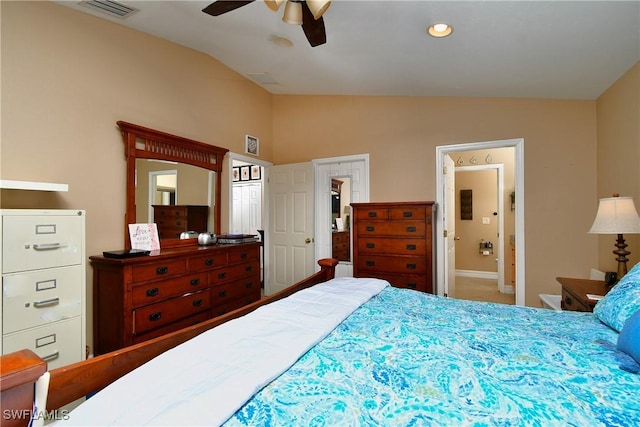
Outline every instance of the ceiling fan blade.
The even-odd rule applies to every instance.
[[[326,43],[326,33],[323,19],[321,16],[319,19],[315,20],[307,4],[303,0],[302,5],[302,14],[303,20],[302,27],[306,37],[312,47],[315,47]]]
[[[237,1],[233,0],[219,0],[210,4],[202,10],[203,12],[213,16],[218,16],[236,9],[246,5],[253,2],[255,0],[241,0]]]

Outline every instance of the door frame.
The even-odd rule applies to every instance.
[[[443,202],[443,191],[445,183],[443,176],[444,156],[451,153],[466,151],[511,147],[515,149],[514,157],[515,165],[515,192],[516,198],[515,203],[516,267],[515,305],[525,305],[525,263],[524,192],[524,138],[466,143],[450,145],[436,146],[436,163],[435,167],[436,175],[436,203],[441,206]],[[443,227],[437,227],[436,240],[436,268],[437,284],[444,284],[446,280],[444,268],[445,247],[444,234],[439,230]],[[443,224],[442,209],[437,209],[436,214],[436,224]],[[444,295],[444,286],[437,286],[436,291],[438,295]]]

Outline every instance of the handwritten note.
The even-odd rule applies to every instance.
[[[155,251],[160,249],[157,226],[154,222],[150,224],[129,224],[129,231],[131,246],[132,249],[138,249]]]

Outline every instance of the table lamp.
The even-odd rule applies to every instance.
[[[626,250],[627,245],[622,234],[636,234],[640,233],[640,218],[636,210],[632,197],[620,197],[619,194],[615,194],[610,198],[604,198],[600,199],[597,214],[589,233],[598,234],[617,234],[617,240],[615,245],[617,249],[613,251],[618,262],[617,275],[619,281],[627,272],[627,263],[630,252]]]

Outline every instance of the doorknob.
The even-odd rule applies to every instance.
[[[461,238],[457,236],[453,238],[455,239],[453,240],[460,240]]]
[[[308,244],[312,242],[312,239],[310,238],[306,238],[305,240],[305,244]]]

